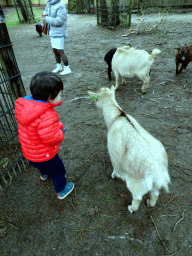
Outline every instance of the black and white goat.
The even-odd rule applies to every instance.
[[[117,49],[112,59],[112,69],[115,75],[116,80],[116,84],[115,88],[116,90],[119,86],[119,80],[120,76],[123,78],[131,78],[135,76],[139,77],[143,82],[141,89],[142,93],[146,92],[146,91],[149,86],[150,76],[149,76],[152,63],[153,64],[155,56],[161,52],[159,49],[154,49],[151,54],[152,55],[149,54],[144,50],[135,49],[135,48],[128,46],[123,46],[125,47],[117,48]]]

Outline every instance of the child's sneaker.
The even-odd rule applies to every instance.
[[[69,194],[73,191],[74,187],[74,183],[72,182],[68,182],[70,183],[67,183],[64,190],[58,193],[57,194],[58,199],[63,199]]]
[[[48,179],[48,176],[46,175],[42,175],[41,174],[40,179],[44,181]]]

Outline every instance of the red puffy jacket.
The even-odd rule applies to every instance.
[[[19,125],[18,132],[22,150],[24,157],[29,160],[35,162],[43,162],[51,159],[58,153],[60,143],[64,140],[64,135],[62,129],[64,126],[59,120],[59,116],[53,108],[62,104],[64,102],[60,102],[55,104],[34,100],[28,96],[24,98],[18,98],[15,102],[15,116],[18,121]]]

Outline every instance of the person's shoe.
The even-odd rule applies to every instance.
[[[56,69],[53,70],[52,73],[57,73],[63,70],[61,64],[58,63]]]
[[[73,191],[74,187],[74,183],[72,182],[68,182],[70,183],[67,183],[64,190],[60,192],[57,193],[58,200],[59,199],[63,199]]]
[[[72,73],[71,68],[70,70],[69,66],[64,66],[64,71],[61,72],[60,75],[66,75]]]
[[[41,174],[40,179],[44,181],[48,179],[48,176],[46,175],[42,175]]]

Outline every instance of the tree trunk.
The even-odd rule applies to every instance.
[[[129,0],[129,20],[128,27],[131,27],[131,18],[133,6],[134,3],[133,0]]]
[[[23,17],[26,22],[28,21],[28,17],[26,9],[23,1],[21,0],[16,0],[19,7],[21,11],[21,13]]]

